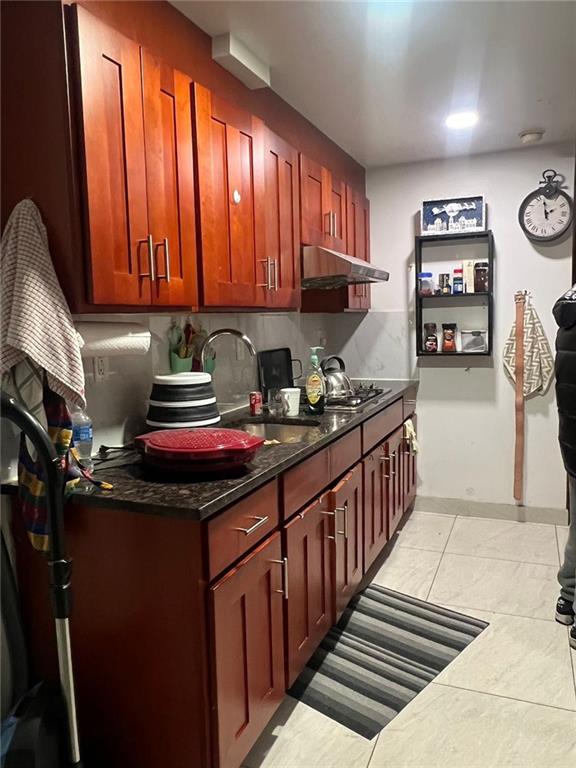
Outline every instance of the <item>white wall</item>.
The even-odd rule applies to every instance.
[[[418,414],[422,446],[419,495],[504,503],[513,503],[512,486],[514,431],[514,392],[502,369],[502,349],[514,318],[514,291],[524,288],[532,292],[534,304],[553,347],[556,329],[551,310],[554,301],[571,283],[571,240],[549,247],[536,247],[526,239],[517,222],[518,207],[526,194],[536,187],[544,169],[553,168],[565,175],[571,191],[574,175],[574,148],[546,146],[501,153],[375,169],[368,173],[367,182],[371,208],[372,261],[391,270],[391,282],[373,295],[374,316],[358,322],[344,346],[351,352],[357,345],[353,338],[364,334],[363,328],[398,326],[397,316],[413,312],[413,270],[415,225],[422,200],[483,193],[488,204],[488,226],[494,231],[496,264],[495,349],[493,365],[477,360],[466,369],[459,360],[424,360],[416,366],[413,331],[397,343],[410,343],[409,355],[388,352],[377,337],[370,353],[363,347],[363,364],[378,376],[379,360],[400,357],[402,366],[395,375],[402,378],[407,372],[404,361],[420,379]],[[527,443],[525,499],[528,506],[564,507],[565,479],[556,438],[557,420],[553,388],[544,396],[527,401]],[[389,365],[380,366],[390,375]]]

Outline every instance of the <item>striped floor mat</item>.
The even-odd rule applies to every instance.
[[[487,623],[376,585],[371,585],[353,599],[340,621],[328,634],[288,693],[366,738],[371,739],[478,635],[487,627]]]

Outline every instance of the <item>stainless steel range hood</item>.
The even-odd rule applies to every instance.
[[[389,280],[389,273],[373,266],[366,261],[319,246],[303,246],[302,274],[301,287],[305,289],[333,289],[349,285],[381,282]]]

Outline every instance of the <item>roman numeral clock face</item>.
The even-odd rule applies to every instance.
[[[553,241],[563,236],[569,230],[572,219],[572,202],[569,196],[561,190],[556,189],[551,193],[545,194],[543,190],[537,190],[529,194],[521,204],[519,212],[519,222],[526,235],[531,241],[544,243]]]

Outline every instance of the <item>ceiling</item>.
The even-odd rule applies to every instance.
[[[545,128],[544,142],[573,141],[576,135],[576,2],[555,0],[494,2],[436,2],[428,0],[398,2],[228,1],[197,2],[175,0],[171,3],[211,36],[231,32],[271,67],[272,89],[362,164],[370,167],[457,155],[502,150],[521,146],[517,135],[522,129]],[[481,118],[475,128],[452,132],[443,125],[448,112],[477,110]]]

